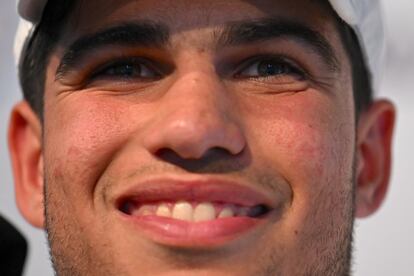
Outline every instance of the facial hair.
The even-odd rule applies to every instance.
[[[338,201],[327,200],[318,204],[314,212],[306,218],[308,224],[317,224],[313,231],[304,234],[306,240],[303,244],[303,250],[312,252],[314,256],[303,260],[299,258],[294,262],[298,262],[296,268],[289,267],[289,271],[285,271],[283,252],[279,252],[276,245],[272,250],[263,250],[252,263],[256,268],[251,275],[274,276],[351,276],[351,268],[354,214],[355,194],[355,182],[356,162],[355,157],[352,168],[352,177],[347,185],[340,185],[340,187],[348,187],[338,192],[340,196]],[[51,259],[56,275],[63,276],[72,276],[95,275],[91,269],[91,263],[100,272],[96,275],[128,275],[121,271],[114,271],[112,264],[95,259],[92,260],[94,250],[93,245],[89,244],[87,240],[80,240],[81,235],[75,233],[71,230],[65,231],[65,223],[59,216],[60,212],[56,212],[60,207],[53,194],[48,188],[49,184],[56,185],[45,180],[44,187],[44,206],[46,222],[45,226],[49,243]],[[193,260],[189,265],[189,258],[182,252],[172,250],[166,254],[171,258],[165,258],[169,263],[175,263],[175,267],[181,267],[190,266],[197,269],[197,265],[208,266],[209,262],[197,263],[197,256],[192,256]],[[218,171],[223,172],[223,163],[219,166],[203,167],[203,171]],[[340,208],[340,223],[335,215],[321,216],[332,210]],[[271,186],[271,183],[261,183],[265,186]],[[326,199],[326,195],[321,197]]]

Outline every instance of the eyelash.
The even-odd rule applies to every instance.
[[[254,79],[259,78],[275,78],[280,77],[283,75],[287,75],[292,76],[300,80],[306,79],[308,76],[307,72],[291,60],[284,57],[268,55],[269,56],[259,56],[252,58],[248,59],[241,64],[235,74],[236,78],[250,78]],[[270,65],[274,65],[274,67],[267,66],[265,69],[269,69],[274,71],[274,75],[268,74],[270,75],[259,76],[261,75],[255,76],[243,76],[243,72],[244,72],[252,66],[256,64],[259,66],[264,64]],[[288,72],[276,72],[276,66],[282,66],[282,68]],[[257,73],[260,74],[260,72]]]
[[[140,74],[143,68],[147,75],[149,71],[153,75],[151,76],[137,77],[143,80],[148,79],[148,80],[159,79],[164,74],[160,70],[156,69],[154,65],[151,64],[151,62],[143,58],[135,57],[127,57],[112,61],[101,66],[91,74],[90,79],[92,80],[104,77],[111,77],[115,78],[119,77],[123,73],[121,72],[118,73],[116,72],[111,73],[107,71],[119,69],[125,69],[129,66],[129,69],[137,69],[137,66],[140,70]],[[135,76],[129,76],[126,78],[138,78]],[[122,76],[124,78],[127,76]]]
[[[308,78],[308,73],[291,60],[281,56],[266,55],[262,55],[244,60],[239,67],[238,65],[232,76],[237,79],[260,79],[279,78],[282,76],[292,76],[299,80],[302,80]],[[146,80],[150,81],[162,78],[166,73],[159,69],[148,60],[144,58],[136,57],[125,57],[127,58],[122,58],[112,61],[101,66],[90,75],[89,80],[95,80],[101,78],[116,78],[139,79],[142,81]],[[260,76],[260,69],[257,70],[258,72],[257,76],[247,75],[246,71],[254,65],[259,66],[265,64],[274,66],[265,68],[275,71],[273,74],[264,75]],[[139,68],[139,73],[145,72],[146,76],[127,76],[128,69],[133,70]],[[124,68],[124,72],[115,72],[117,68],[122,71]],[[282,68],[282,72],[275,72]],[[113,72],[108,72],[112,70]]]

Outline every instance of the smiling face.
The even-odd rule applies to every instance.
[[[42,142],[38,142],[39,157],[35,162],[37,183],[45,183],[45,221],[55,268],[60,275],[348,275],[354,210],[354,180],[362,178],[363,164],[355,170],[356,129],[350,65],[338,34],[331,11],[319,1],[106,1],[92,0],[76,6],[63,36],[49,63],[46,75]],[[43,225],[41,211],[26,217],[35,225]]]

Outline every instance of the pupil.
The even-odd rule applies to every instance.
[[[282,74],[286,73],[286,68],[287,67],[276,64],[268,62],[263,62],[259,64],[259,73],[260,75],[269,76],[273,75]]]
[[[133,66],[129,64],[125,65],[123,65],[118,67],[117,73],[120,75],[125,75],[130,76],[134,75],[134,68],[135,70],[134,66]]]

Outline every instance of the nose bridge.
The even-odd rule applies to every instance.
[[[175,106],[177,107],[171,110],[170,116],[177,116],[177,118],[184,118],[190,122],[205,124],[208,122],[213,123],[214,120],[216,124],[227,118],[226,110],[226,105],[229,100],[225,90],[219,79],[213,75],[203,72],[191,72],[179,78],[170,88],[165,97],[164,106]]]
[[[162,149],[170,149],[183,158],[200,158],[211,149],[216,148],[221,148],[232,154],[236,154],[240,152],[244,146],[244,140],[242,136],[241,130],[230,114],[231,110],[229,96],[224,86],[218,77],[213,72],[199,71],[189,72],[178,77],[165,94],[160,103],[160,112],[153,117],[155,118],[145,139],[148,150],[154,153]]]
[[[195,49],[192,45],[189,50],[185,52],[179,52],[177,58],[179,61],[177,64],[177,78],[166,94],[165,100],[171,100],[182,105],[182,108],[175,111],[182,111],[190,113],[193,115],[213,115],[215,111],[220,111],[226,105],[228,96],[225,92],[225,88],[222,83],[216,72],[210,56],[209,51],[200,46],[200,49]],[[212,108],[208,106],[213,104],[215,108]],[[197,45],[197,41],[192,43]],[[190,42],[181,42],[185,44]]]

